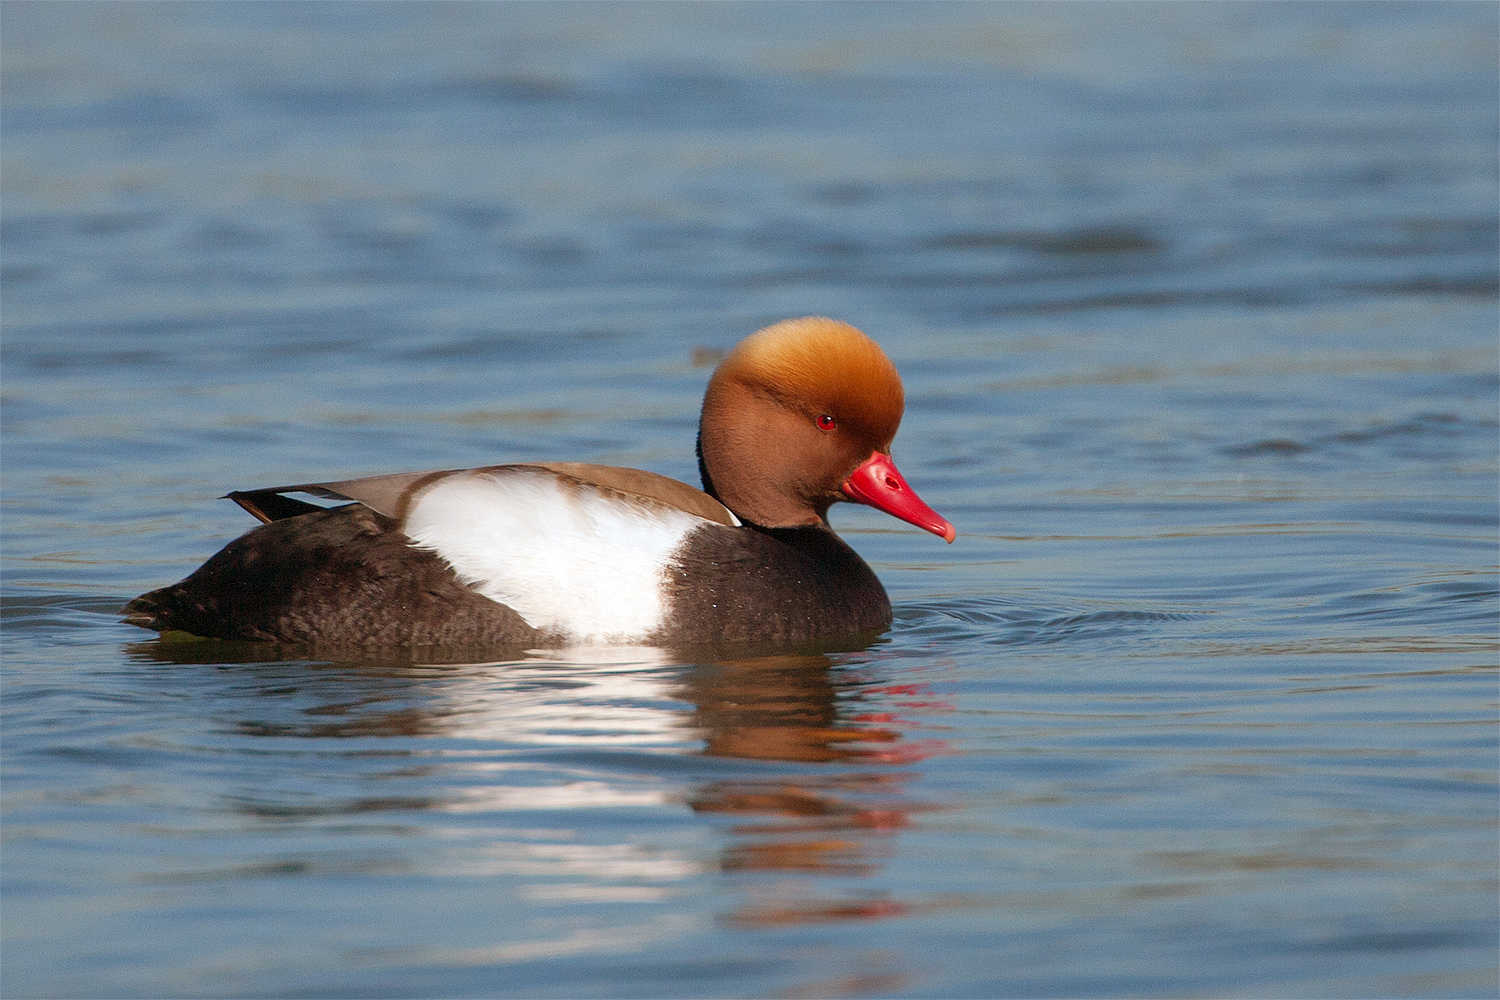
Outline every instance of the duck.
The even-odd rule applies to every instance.
[[[315,646],[396,647],[452,646],[536,649],[597,645],[684,647],[814,643],[881,634],[893,624],[891,603],[875,572],[829,526],[828,510],[840,501],[869,505],[953,543],[957,530],[912,490],[890,455],[904,410],[904,390],[895,366],[875,341],[849,323],[814,315],[776,323],[747,336],[719,363],[706,384],[696,448],[702,488],[644,470],[566,461],[528,462],[243,490],[226,495],[262,523],[220,550],[184,580],[133,599],[122,610],[125,622],[168,635]],[[338,502],[333,507],[298,496]]]

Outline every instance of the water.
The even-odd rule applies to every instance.
[[[1493,996],[1496,988],[1497,96],[1493,5],[1058,6],[4,5],[4,966],[5,996]],[[253,645],[162,645],[112,614],[128,597],[179,578],[249,524],[221,493],[275,483],[542,458],[630,464],[692,480],[695,413],[712,354],[768,321],[810,312],[847,318],[880,340],[905,374],[910,405],[895,453],[911,483],[961,531],[954,547],[869,510],[836,508],[834,522],[882,575],[897,607],[895,628],[866,651],[691,664],[635,648],[486,664],[276,661]]]

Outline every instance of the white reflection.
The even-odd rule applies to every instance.
[[[548,843],[496,840],[468,845],[460,855],[455,854],[427,868],[432,874],[471,876],[521,875],[530,877],[547,876],[585,877],[603,880],[639,879],[644,880],[683,880],[706,871],[705,865],[680,851],[655,849],[628,843],[606,844]]]
[[[669,890],[653,886],[612,885],[600,885],[585,883],[565,883],[522,886],[520,896],[530,900],[552,902],[611,903],[652,903],[663,902],[675,894]]]
[[[647,647],[607,647],[596,649],[539,651],[535,659],[466,668],[463,674],[446,678],[440,688],[443,735],[514,744],[623,747],[678,746],[695,739],[690,721],[691,707],[672,691],[679,678],[666,667],[673,662],[663,651]],[[573,805],[566,790],[558,790],[555,805]]]
[[[465,788],[456,791],[457,798],[451,799],[440,806],[444,811],[458,813],[516,810],[602,808],[629,806],[660,806],[676,802],[676,798],[661,791],[627,791],[600,781],[573,781],[562,784],[547,786],[518,785]],[[513,774],[517,769],[500,766],[485,768]]]
[[[428,961],[440,965],[472,966],[506,964],[576,955],[641,951],[666,939],[682,936],[701,926],[701,920],[687,915],[667,915],[651,920],[622,926],[599,928],[580,928],[560,937],[545,940],[517,942],[484,947],[461,949],[439,949],[422,956]]]

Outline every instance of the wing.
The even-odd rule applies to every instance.
[[[404,473],[342,481],[298,484],[247,491],[231,492],[225,496],[265,523],[304,514],[324,508],[284,494],[300,493],[335,500],[358,502],[388,517],[401,520],[412,496],[425,485],[462,470],[445,471]]]
[[[225,496],[265,523],[306,514],[322,507],[285,494],[300,493],[335,500],[357,502],[399,522],[403,521],[416,495],[443,478],[464,473],[524,467],[544,470],[561,477],[664,503],[717,523],[738,527],[739,519],[716,499],[682,482],[642,470],[580,463],[520,463],[510,466],[495,466],[472,470],[449,470],[403,473],[332,482],[301,484],[230,493]]]

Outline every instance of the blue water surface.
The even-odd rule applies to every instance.
[[[0,990],[7,997],[578,997],[1495,996],[1497,979],[1497,400],[1497,22],[1494,4],[43,4],[0,4],[3,304],[3,827]],[[546,458],[632,465],[694,481],[697,404],[715,358],[760,325],[808,313],[845,318],[881,341],[904,375],[909,405],[895,453],[908,479],[960,532],[953,546],[866,508],[836,507],[833,523],[886,581],[897,623],[867,650],[690,663],[652,649],[577,650],[497,663],[431,664],[393,650],[346,662],[289,657],[253,644],[160,642],[114,614],[131,596],[176,580],[252,524],[221,495],[233,488]]]

